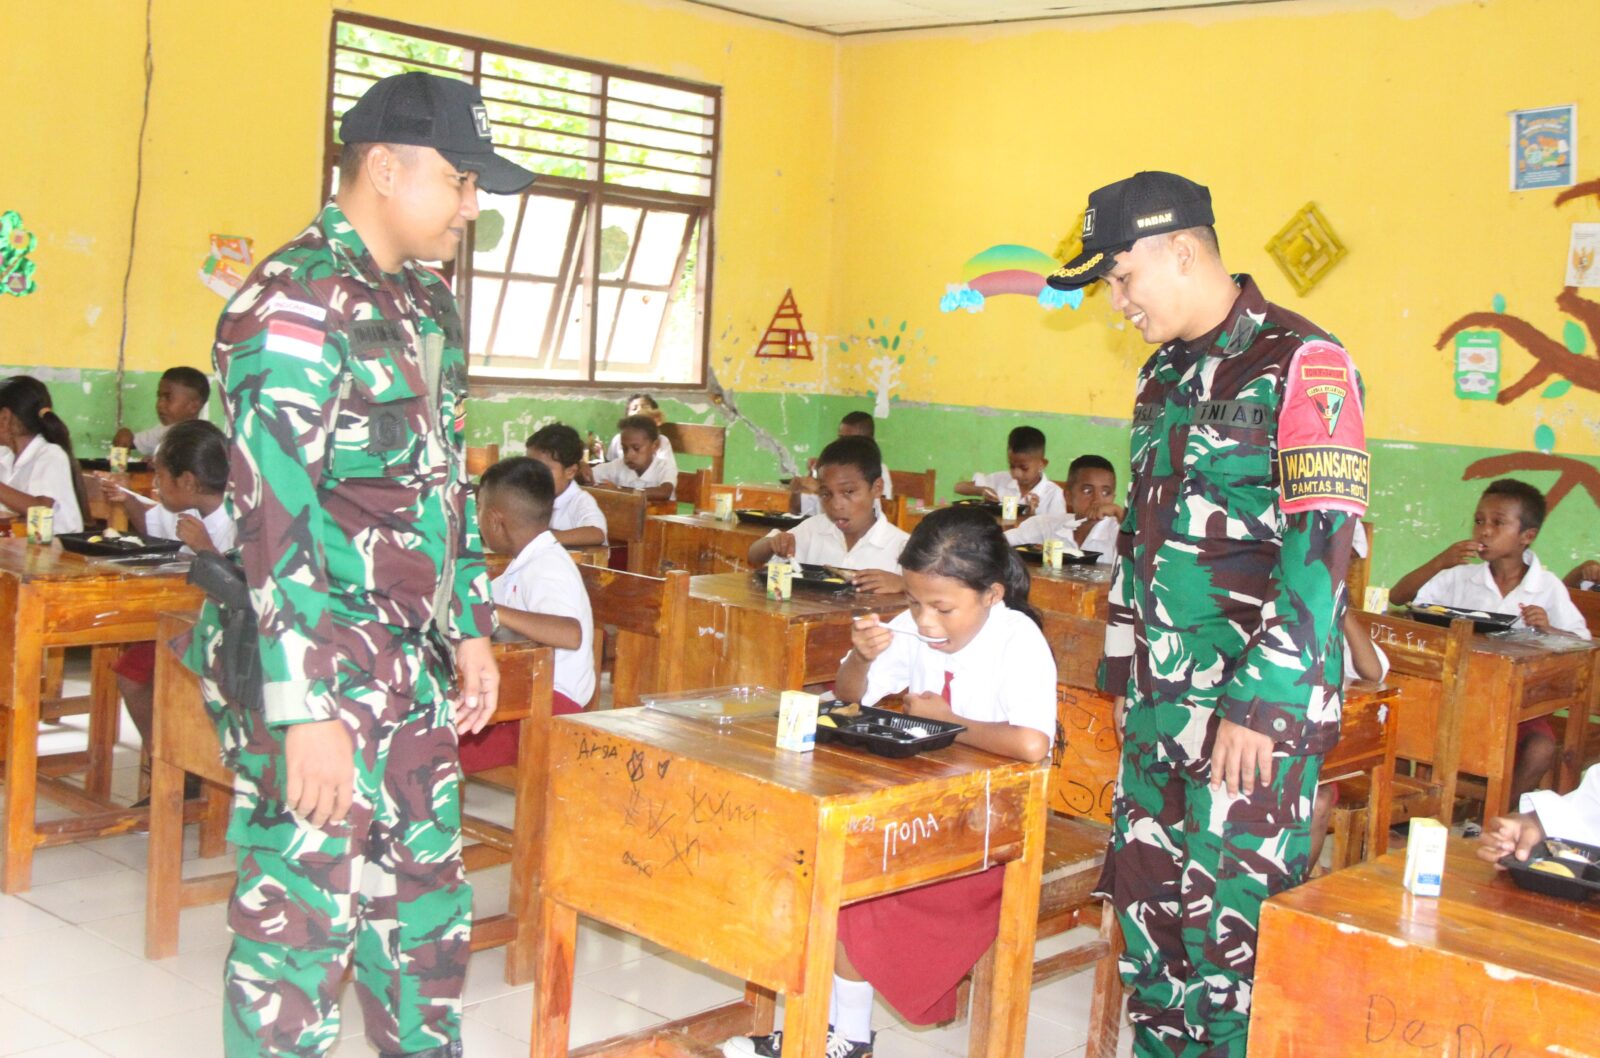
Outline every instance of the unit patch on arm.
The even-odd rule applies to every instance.
[[[1365,514],[1370,494],[1370,457],[1365,442],[1364,411],[1355,368],[1344,348],[1323,339],[1304,343],[1291,360],[1278,428],[1282,512],[1291,514],[1314,510],[1342,511],[1358,516]]]

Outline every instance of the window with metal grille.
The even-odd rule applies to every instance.
[[[325,192],[337,190],[339,118],[377,79],[412,69],[473,81],[484,96],[497,151],[540,175],[530,190],[514,197],[480,193],[480,214],[452,271],[466,323],[472,377],[486,380],[699,386],[705,378],[713,206],[721,89],[496,42],[340,12],[333,21],[325,150]]]

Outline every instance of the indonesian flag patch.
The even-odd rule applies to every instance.
[[[1305,343],[1292,358],[1278,425],[1281,495],[1280,509],[1287,514],[1319,509],[1341,511],[1358,516],[1365,514],[1370,494],[1370,457],[1365,443],[1364,414],[1355,368],[1344,348],[1321,339]]]
[[[321,329],[283,318],[275,318],[268,321],[263,343],[263,347],[266,352],[286,355],[306,362],[317,363],[322,360],[324,334]]]

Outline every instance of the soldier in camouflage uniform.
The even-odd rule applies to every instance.
[[[416,73],[381,80],[344,116],[340,191],[307,230],[261,264],[229,304],[219,323],[215,355],[231,423],[231,500],[239,526],[239,554],[259,628],[263,682],[260,711],[222,700],[221,614],[209,603],[185,659],[198,671],[237,781],[230,837],[239,846],[239,876],[229,915],[235,937],[226,968],[225,1042],[228,1055],[321,1055],[339,1038],[338,994],[351,961],[369,1042],[383,1055],[459,1055],[461,990],[469,951],[470,895],[461,858],[456,730],[480,730],[494,710],[498,677],[488,643],[494,618],[462,456],[466,373],[460,318],[446,282],[414,261],[452,259],[477,208],[477,188],[515,194],[533,175],[494,155],[478,90],[462,82]]]
[[[1322,756],[1339,736],[1344,580],[1354,523],[1366,506],[1367,468],[1357,374],[1346,353],[1304,319],[1266,302],[1249,276],[1229,276],[1218,255],[1208,190],[1173,174],[1146,172],[1093,192],[1084,221],[1084,251],[1049,280],[1067,290],[1104,278],[1112,305],[1159,348],[1139,373],[1131,446],[1131,482],[1114,575],[1101,687],[1117,697],[1123,744],[1110,848],[1099,889],[1116,907],[1126,943],[1121,971],[1129,988],[1136,1054],[1147,1056],[1244,1056],[1260,907],[1266,897],[1300,882],[1308,870],[1310,812]]]

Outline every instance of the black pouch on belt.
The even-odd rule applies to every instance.
[[[220,672],[219,683],[227,700],[250,710],[259,711],[263,708],[263,684],[257,619],[250,602],[248,586],[242,568],[228,558],[215,553],[202,553],[195,556],[187,577],[188,582],[202,589],[219,609],[222,629],[222,639],[218,661]]]

